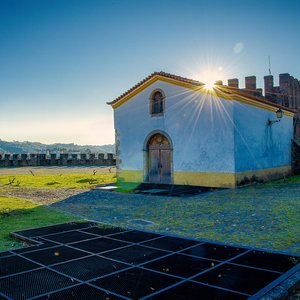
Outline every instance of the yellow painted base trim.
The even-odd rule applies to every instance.
[[[130,182],[135,182],[140,183],[144,181],[143,178],[143,171],[141,170],[122,170],[120,171],[119,171],[117,176],[119,181]]]
[[[173,177],[173,184],[183,185],[204,186],[209,187],[230,188],[234,188],[240,185],[252,183],[255,181],[268,181],[276,179],[279,179],[292,174],[292,169],[290,165],[289,166],[285,166],[274,168],[259,170],[254,170],[236,173],[207,172],[174,172]],[[143,175],[143,170],[123,170],[118,172],[118,181],[125,182],[140,183],[144,182]]]
[[[201,172],[175,172],[173,175],[173,184],[184,185],[202,186],[213,187],[221,187],[234,188],[236,184],[235,183],[235,173]],[[118,173],[118,180],[125,182],[139,182],[137,183],[143,182],[143,170],[123,170]]]
[[[234,188],[236,185],[235,178],[235,174],[233,173],[210,172],[175,172],[174,175],[174,184],[186,185],[201,186],[213,187]]]
[[[290,165],[286,166],[259,170],[254,170],[236,173],[236,179],[237,185],[247,183],[247,181],[252,182],[256,180],[256,179],[262,181],[268,181],[282,178],[286,176],[288,176],[292,174],[292,168]]]

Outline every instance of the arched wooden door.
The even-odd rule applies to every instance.
[[[148,146],[148,182],[155,183],[170,184],[172,179],[172,173],[171,169],[172,165],[172,149],[169,141],[167,137],[159,133],[152,135],[149,141]]]

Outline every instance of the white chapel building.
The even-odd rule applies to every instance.
[[[172,184],[217,187],[235,187],[253,180],[266,180],[283,177],[291,173],[291,141],[293,137],[293,123],[294,111],[267,101],[260,97],[248,95],[241,90],[222,85],[218,85],[209,91],[201,82],[162,72],[155,72],[113,101],[108,103],[114,110],[114,120],[116,135],[117,173],[118,181],[139,183],[146,182],[158,184]],[[282,112],[284,116],[280,119],[276,118],[276,111]]]

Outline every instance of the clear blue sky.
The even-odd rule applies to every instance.
[[[263,83],[263,76],[268,74],[268,55],[271,55],[271,70],[278,85],[278,74],[287,72],[300,80],[300,1],[295,0],[277,1],[251,0],[229,1],[175,0],[29,0],[0,0],[0,140],[38,141],[46,143],[63,142],[74,142],[78,144],[105,144],[114,142],[113,119],[112,109],[105,103],[112,100],[154,71],[165,71],[205,82],[206,76],[218,79],[239,78],[241,87],[244,87],[244,76],[256,75],[260,88]]]

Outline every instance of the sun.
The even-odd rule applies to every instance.
[[[227,68],[224,63],[210,63],[209,60],[206,64],[205,62],[201,65],[199,65],[199,68],[195,71],[190,71],[191,75],[192,74],[190,78],[194,78],[203,84],[201,88],[207,91],[214,92],[218,85],[223,85],[223,81],[227,78],[228,78],[227,72]]]
[[[211,79],[206,79],[204,84],[204,88],[207,90],[213,90],[215,86],[215,80]]]
[[[201,75],[201,80],[204,84],[204,88],[207,90],[213,91],[214,87],[215,89],[216,80],[219,76],[217,75],[219,75],[216,71],[212,70],[205,70],[207,71],[203,71]]]

